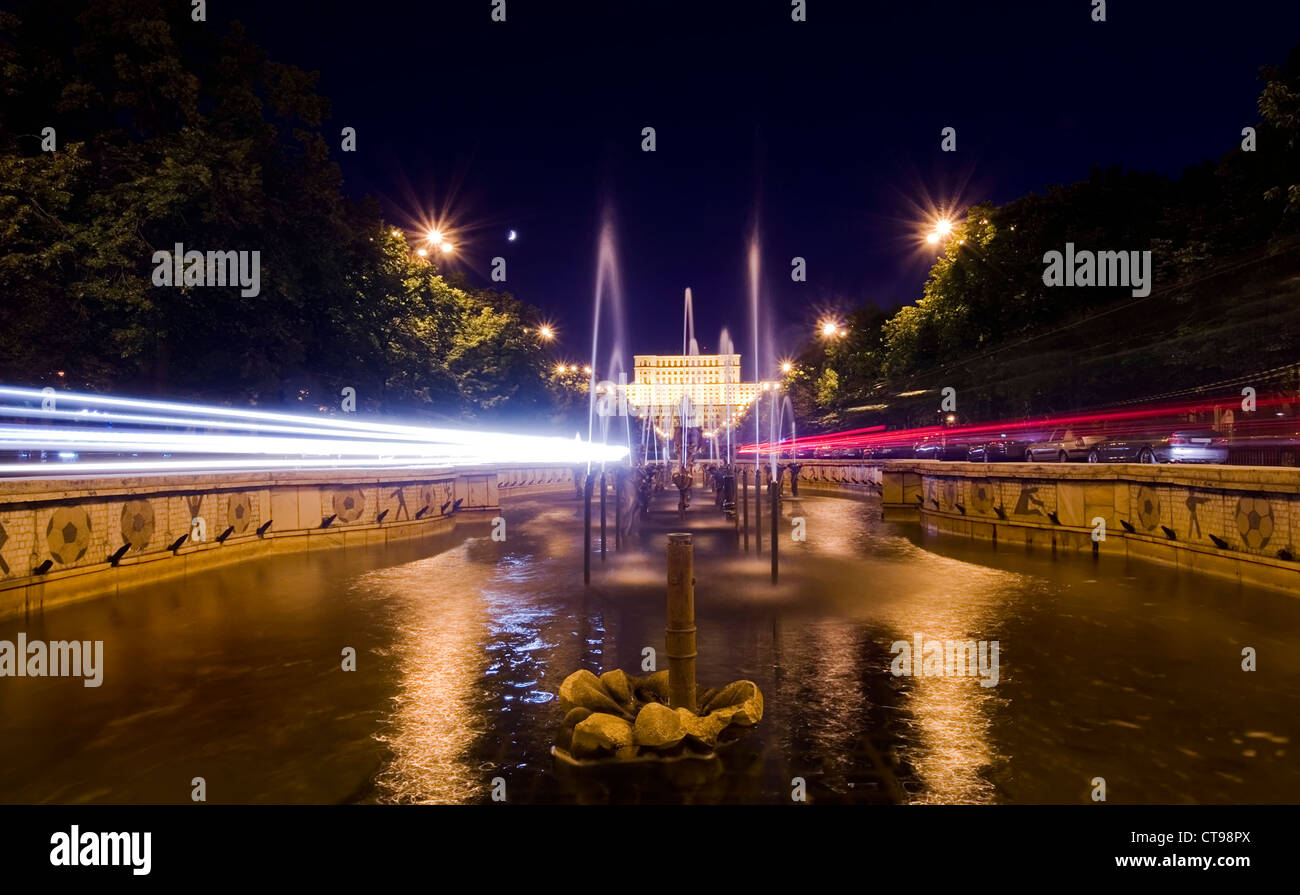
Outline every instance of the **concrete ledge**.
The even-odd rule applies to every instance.
[[[572,473],[561,466],[500,468],[300,471],[213,473],[194,475],[154,475],[125,478],[37,478],[0,480],[0,617],[34,611],[65,602],[111,593],[161,579],[178,577],[254,557],[292,550],[342,549],[427,537],[443,529],[454,512],[498,510],[501,480],[518,489],[553,490],[572,487]]]
[[[918,522],[931,531],[1049,550],[1090,550],[1156,562],[1194,573],[1300,594],[1300,472],[1300,468],[1130,464],[983,463],[901,460],[870,463],[850,461],[806,461],[800,474],[800,489],[862,490],[861,481],[877,483],[885,520]],[[1094,530],[1105,537],[1094,543]]]

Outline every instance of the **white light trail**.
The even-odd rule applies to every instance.
[[[391,468],[395,466],[450,467],[512,463],[611,463],[627,458],[627,447],[569,441],[564,438],[351,420],[63,392],[52,395],[57,404],[80,409],[41,409],[12,405],[0,405],[0,418],[38,420],[40,424],[0,426],[0,451],[57,453],[64,461],[73,451],[101,454],[158,454],[161,458],[87,458],[49,464],[23,463],[0,464],[0,474],[73,474],[79,472],[132,472],[272,468]],[[49,392],[0,386],[0,396],[36,402],[50,398]],[[178,432],[156,427],[232,430],[249,434]],[[170,455],[190,455],[193,459],[172,459]]]
[[[403,457],[414,459],[439,459],[449,456],[466,456],[464,445],[417,444],[405,441],[373,441],[320,438],[300,438],[162,433],[72,430],[14,427],[0,427],[0,449],[33,450],[117,451],[206,454],[257,454],[272,455],[299,454],[312,456]],[[515,457],[515,444],[510,436],[503,436],[498,445],[480,447],[474,455],[486,462],[507,462]],[[565,440],[562,447],[552,444],[530,446],[531,455],[547,462],[559,462],[572,455],[574,444]]]
[[[75,411],[41,410],[11,405],[0,405],[0,418],[22,417],[45,420],[65,420],[78,423],[121,423],[131,425],[141,425],[148,424],[192,429],[198,427],[229,429],[246,431],[309,435],[319,435],[341,438],[353,437],[362,438],[373,434],[366,432],[357,432],[355,436],[334,429],[308,425],[294,426],[252,422],[241,420],[216,420],[210,421],[184,417],[144,415],[85,409]],[[422,441],[427,440],[414,436],[405,436],[405,440]],[[309,418],[301,418],[307,422],[315,422]]]
[[[252,471],[287,469],[339,469],[356,470],[405,468],[425,470],[449,470],[459,467],[477,465],[478,461],[469,456],[460,458],[451,458],[453,462],[436,465],[412,462],[408,459],[389,461],[373,459],[361,464],[354,460],[265,459],[247,460],[220,458],[197,460],[162,460],[86,461],[39,464],[28,463],[0,464],[0,474],[37,477],[52,475],[66,476],[87,473],[109,473],[129,475],[161,474],[171,472],[212,472],[245,470]]]
[[[327,417],[308,417],[292,414],[135,399],[67,392],[57,392],[54,396],[58,402],[191,415],[206,422],[190,421],[191,426],[202,425],[217,426],[223,420],[246,420],[310,425],[346,431],[374,434],[383,433],[425,441],[466,444],[479,444],[505,438],[542,443],[555,439],[542,436],[529,436],[448,428],[407,426],[365,421],[345,420]],[[39,390],[8,387],[0,387],[0,394],[39,402],[49,396]]]

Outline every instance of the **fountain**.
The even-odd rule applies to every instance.
[[[684,532],[667,535],[668,588],[666,638],[668,669],[637,678],[617,668],[598,675],[584,669],[570,674],[560,686],[559,703],[565,714],[552,751],[559,766],[571,769],[679,762],[684,759],[717,760],[716,750],[735,741],[743,730],[758,723],[763,714],[763,696],[754,682],[743,680],[697,693],[695,680],[694,567],[692,535]],[[692,467],[698,445],[692,451],[691,432],[697,417],[687,389],[676,415],[680,439],[673,437],[673,408],[666,408],[659,419],[654,401],[642,419],[640,467],[629,479],[634,502],[646,516],[660,470],[670,467],[676,442],[678,466],[671,478],[679,493],[678,514],[684,521],[693,482]],[[611,413],[597,412],[598,388],[605,389],[609,377],[597,386],[602,320],[609,316],[616,328],[607,373],[619,375],[619,390],[627,388],[621,350],[623,337],[622,299],[612,221],[607,214],[600,230],[593,323],[588,443],[608,443]],[[598,479],[600,490],[601,559],[606,552],[605,467],[596,472],[588,463],[584,483],[584,582],[591,583],[592,486]],[[694,329],[693,298],[689,287],[684,294],[683,357],[687,358],[687,382],[695,383],[697,373],[689,359],[701,356]],[[623,478],[615,472],[616,546],[621,543]],[[729,494],[729,513],[735,514],[734,475],[729,489],[715,477],[714,486]],[[731,464],[730,410],[726,422],[726,461]],[[719,343],[723,353],[732,353],[730,335],[724,330]],[[631,425],[624,411],[625,436],[633,458]],[[660,418],[670,431],[660,452]],[[717,431],[713,432],[711,459],[717,460]],[[656,465],[648,466],[652,438]],[[732,394],[728,380],[723,393],[728,402]]]
[[[573,769],[635,763],[717,759],[717,750],[735,742],[743,731],[761,721],[764,709],[762,693],[753,681],[739,680],[720,688],[697,692],[695,680],[696,634],[695,626],[693,540],[689,533],[668,534],[666,652],[669,668],[641,678],[616,669],[598,676],[584,669],[573,673],[560,685],[559,704],[566,715],[552,751],[558,762]]]

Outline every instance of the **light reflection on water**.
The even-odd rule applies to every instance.
[[[808,541],[781,540],[781,584],[768,583],[768,558],[738,553],[735,534],[704,500],[693,512],[700,686],[752,678],[766,693],[766,718],[728,754],[724,776],[684,783],[637,780],[593,786],[557,775],[548,749],[561,719],[554,697],[563,678],[576,669],[640,671],[645,647],[663,652],[664,600],[663,533],[682,527],[671,512],[659,514],[618,553],[593,557],[593,587],[581,584],[581,516],[571,495],[507,503],[508,541],[493,542],[487,518],[466,520],[432,544],[276,557],[62,609],[32,622],[0,622],[0,636],[105,637],[109,674],[98,692],[56,681],[0,682],[0,801],[184,802],[189,790],[173,783],[205,770],[214,801],[463,803],[488,801],[494,777],[507,780],[509,802],[789,802],[791,777],[805,777],[813,802],[1084,802],[1093,776],[1107,777],[1111,801],[1300,801],[1300,772],[1288,756],[1300,713],[1300,611],[1294,598],[1188,577],[1138,563],[993,549],[988,544],[930,537],[880,521],[877,502],[813,496],[785,502],[783,533],[795,515],[806,519]],[[890,644],[919,635],[928,639],[1000,641],[1000,685],[981,688],[978,678],[893,678]],[[1241,645],[1254,645],[1267,660],[1251,677],[1238,670]],[[343,645],[357,648],[358,672],[341,673],[337,658]]]
[[[480,797],[487,783],[465,760],[465,745],[481,734],[488,721],[477,710],[476,691],[490,661],[482,647],[490,625],[480,595],[463,589],[465,580],[471,577],[465,544],[452,550],[399,568],[372,572],[358,580],[358,590],[380,603],[392,626],[401,687],[395,696],[389,725],[393,732],[376,736],[392,750],[392,759],[376,781],[383,796],[394,801],[422,803],[472,801]],[[419,587],[413,594],[412,582],[419,581]]]

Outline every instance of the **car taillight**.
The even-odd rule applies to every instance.
[[[1188,444],[1188,439],[1182,436],[1173,435],[1168,438],[1168,443],[1172,445],[1183,444]]]
[[[1228,441],[1227,437],[1219,437],[1211,440],[1211,445],[1216,446],[1223,446],[1227,445]]]

